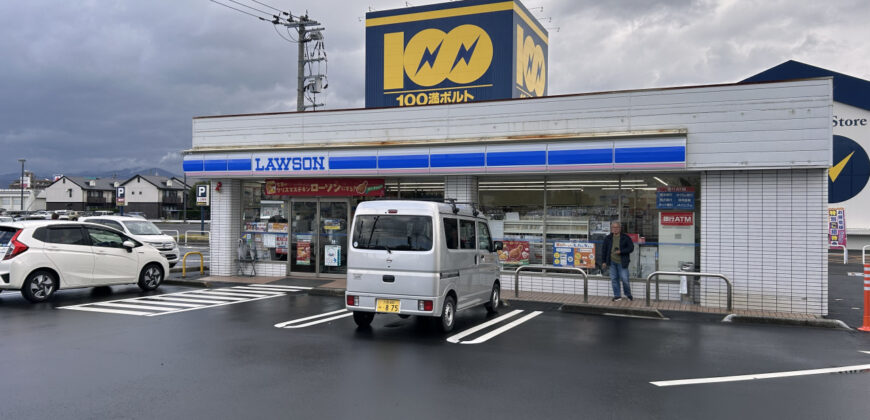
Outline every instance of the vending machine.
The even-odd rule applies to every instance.
[[[679,271],[685,263],[692,263],[696,265],[695,256],[695,214],[691,212],[663,212],[659,213],[658,267],[659,271]]]

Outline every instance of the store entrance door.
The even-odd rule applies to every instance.
[[[348,235],[350,216],[350,203],[348,199],[318,198],[314,199],[295,199],[291,200],[290,235],[291,253],[288,258],[290,274],[312,275],[318,277],[342,277],[346,274],[347,262]]]

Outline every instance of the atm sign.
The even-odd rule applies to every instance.
[[[679,213],[661,213],[661,225],[668,226],[690,226],[694,224],[694,213],[686,212]]]

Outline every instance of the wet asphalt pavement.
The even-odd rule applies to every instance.
[[[278,329],[273,325],[343,309],[343,299],[296,292],[258,300],[152,316],[66,310],[57,307],[145,296],[134,285],[109,289],[60,291],[51,303],[32,305],[13,292],[0,293],[0,418],[360,418],[688,418],[866,418],[870,407],[870,371],[659,388],[652,381],[787,371],[870,364],[870,334],[811,328],[727,324],[679,320],[663,321],[569,314],[549,310],[480,344],[451,344],[431,323],[385,315],[376,316],[372,329],[358,330],[349,316],[297,329]],[[537,307],[509,307],[490,317],[480,308],[459,313],[454,334],[519,309],[530,315]],[[176,286],[163,286],[151,295],[203,290]],[[506,323],[501,323],[464,338],[475,339]]]

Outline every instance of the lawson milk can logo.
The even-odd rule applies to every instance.
[[[252,163],[253,171],[260,172],[282,172],[301,171],[306,172],[323,171],[327,170],[326,163],[326,157],[322,156],[280,156],[270,157],[254,157]]]

